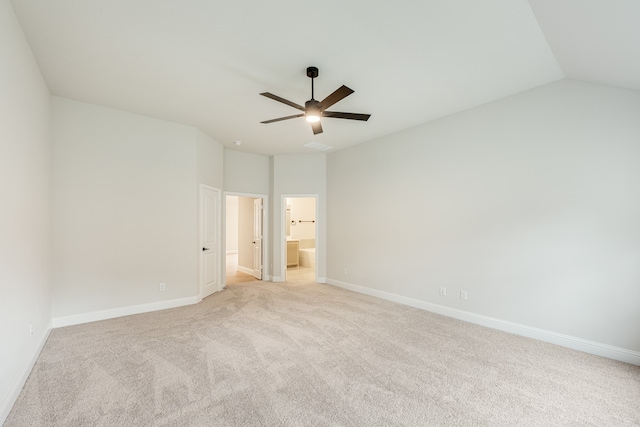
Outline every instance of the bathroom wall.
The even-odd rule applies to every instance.
[[[287,198],[286,201],[287,205],[291,207],[290,214],[290,239],[315,239],[316,235],[316,226],[315,222],[299,222],[302,221],[316,221],[316,207],[315,198],[299,198]]]

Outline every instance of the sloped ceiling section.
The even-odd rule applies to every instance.
[[[640,0],[529,0],[533,11],[553,51],[564,74],[568,78],[640,90]]]
[[[580,63],[575,66],[564,51],[575,48],[554,39],[560,24],[547,16],[556,13],[549,2],[531,1],[547,28],[545,37],[527,0],[439,0],[435,1],[327,0],[320,2],[293,0],[250,0],[220,1],[176,0],[123,0],[65,1],[13,0],[13,4],[51,92],[55,95],[195,126],[226,146],[263,155],[316,152],[303,144],[315,141],[340,149],[563,78],[564,74],[579,76]],[[298,112],[291,108],[258,95],[265,90],[301,104],[310,98],[310,81],[304,73],[308,65],[318,66],[321,74],[316,81],[316,98],[321,99],[344,83],[356,91],[332,109],[373,114],[367,123],[333,119],[322,120],[325,133],[315,136],[303,118],[265,125],[258,122]],[[239,147],[232,145],[236,139],[244,143]]]

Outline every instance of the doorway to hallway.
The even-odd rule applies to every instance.
[[[265,196],[232,195],[226,194],[225,224],[226,238],[225,244],[226,252],[226,269],[225,284],[240,283],[265,279],[264,263],[265,247],[264,240]]]

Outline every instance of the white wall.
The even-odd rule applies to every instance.
[[[640,351],[640,92],[565,80],[553,83],[359,146],[328,155],[328,277],[332,279],[634,351]],[[460,289],[468,291],[468,302],[458,299]],[[437,294],[440,285],[449,288],[446,298]]]
[[[226,253],[238,253],[238,196],[226,196]]]
[[[316,250],[318,262],[316,266],[316,273],[319,278],[324,278],[326,273],[326,248],[325,244],[326,232],[326,205],[327,201],[326,178],[326,154],[316,154],[314,155],[277,155],[272,157],[272,185],[273,203],[272,208],[273,228],[273,246],[272,259],[274,280],[284,280],[282,248],[285,231],[283,229],[284,221],[283,202],[283,196],[318,194],[318,234],[316,238]]]
[[[4,421],[28,374],[50,327],[50,291],[51,283],[50,260],[50,133],[49,92],[9,2],[0,0],[0,112],[0,354],[0,425]],[[33,337],[29,332],[29,324],[33,324]]]
[[[270,186],[270,166],[268,157],[225,149],[224,152],[224,190],[228,192],[233,192],[260,195],[269,195]]]
[[[198,129],[195,129],[196,137],[196,148],[197,180],[200,185],[200,183],[215,187],[222,190],[223,186],[224,150],[221,144]]]
[[[246,269],[253,270],[253,252],[254,246],[252,243],[254,235],[254,198],[244,197],[239,197],[238,204],[238,266]]]
[[[197,147],[205,150],[195,128],[60,98],[53,97],[53,278],[53,314],[54,318],[190,297],[198,294],[197,271],[198,170],[196,156]],[[160,282],[166,283],[166,291],[159,292]],[[200,171],[203,176],[208,176],[208,172]]]

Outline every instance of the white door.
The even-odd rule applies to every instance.
[[[210,187],[201,186],[201,279],[202,299],[219,290],[220,277],[219,258],[220,212],[220,190],[214,189]]]
[[[257,280],[262,280],[262,251],[263,231],[262,233],[263,225],[263,207],[261,198],[255,198],[254,203],[253,240],[253,275]]]

